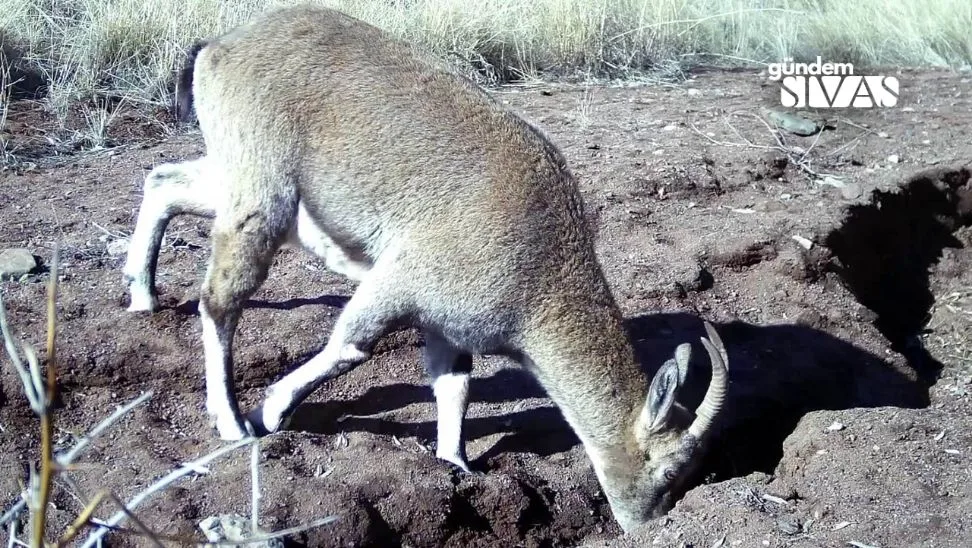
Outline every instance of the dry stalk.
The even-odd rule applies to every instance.
[[[87,524],[100,504],[108,494],[107,491],[101,491],[94,496],[90,502],[86,505],[82,511],[57,542],[56,546],[60,547],[66,545],[79,535],[81,531]]]
[[[210,462],[236,449],[253,443],[257,438],[248,437],[222,447],[194,461],[187,463],[166,475],[133,497],[123,508],[106,521],[95,531],[89,535],[82,548],[90,548],[97,545],[104,535],[115,527],[127,517],[131,511],[151,496],[191,473],[205,474],[209,471],[204,467]]]
[[[109,493],[109,496],[116,505],[118,505],[132,523],[137,527],[144,537],[148,538],[157,548],[165,548],[160,541],[157,534],[149,528],[129,510],[126,507],[123,501],[117,497],[114,493]]]
[[[47,518],[47,509],[55,474],[68,472],[72,465],[99,435],[132,410],[153,396],[150,391],[117,409],[83,436],[67,451],[54,456],[53,441],[53,403],[57,395],[56,343],[56,304],[58,269],[58,246],[54,247],[47,296],[47,357],[46,380],[42,375],[37,355],[30,345],[18,345],[10,331],[2,297],[0,293],[0,330],[7,353],[22,382],[25,395],[41,423],[41,458],[39,474],[32,465],[28,486],[20,499],[0,517],[0,528],[8,524],[8,548],[19,546],[38,548],[49,546],[44,540]],[[258,532],[260,491],[259,480],[259,450],[252,432],[249,437],[218,449],[169,473],[135,496],[126,504],[110,491],[101,491],[90,500],[53,546],[65,546],[79,536],[85,526],[94,525],[99,528],[90,534],[83,547],[100,545],[102,537],[110,531],[128,532],[149,539],[155,546],[162,546],[161,540],[195,544],[191,539],[164,536],[154,533],[133,513],[133,509],[152,495],[191,473],[206,474],[208,463],[240,447],[255,444],[251,457],[252,491],[252,523],[254,532]],[[281,537],[335,521],[337,516],[329,516],[310,523],[242,541],[209,544],[243,544],[261,542]],[[17,539],[17,518],[26,507],[30,509],[31,545]],[[121,509],[104,523],[92,517],[105,498],[111,498]],[[117,525],[126,518],[136,525],[137,531],[124,530]]]
[[[691,130],[695,133],[712,144],[729,147],[748,148],[762,150],[777,151],[785,155],[790,163],[796,166],[807,175],[811,182],[824,177],[834,175],[819,172],[811,167],[810,153],[817,145],[822,131],[818,132],[810,146],[806,149],[789,146],[781,132],[760,116],[750,112],[737,111],[729,113],[730,116],[743,115],[753,117],[764,125],[776,143],[775,145],[764,145],[756,143],[746,137],[733,125],[726,119],[724,124],[739,138],[739,142],[723,141],[717,140],[704,133],[693,123],[688,124]]]
[[[39,487],[35,510],[32,514],[34,521],[32,528],[33,547],[39,548],[44,545],[44,537],[46,528],[47,510],[54,475],[53,446],[53,414],[51,408],[56,397],[56,356],[55,352],[56,326],[56,303],[59,250],[55,244],[50,267],[47,300],[47,349],[46,391],[44,398],[43,411],[40,416],[41,440],[41,465]]]

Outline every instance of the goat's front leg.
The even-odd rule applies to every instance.
[[[206,410],[221,439],[228,441],[239,440],[247,435],[235,393],[233,377],[233,341],[244,303],[266,280],[272,260],[285,233],[285,224],[274,225],[274,220],[279,221],[287,216],[268,214],[261,210],[241,210],[227,213],[224,217],[216,216],[212,234],[212,254],[201,292],[199,310],[202,327],[206,380]]]
[[[189,162],[160,165],[153,169],[144,180],[143,197],[139,210],[135,230],[131,238],[123,272],[124,278],[128,285],[131,299],[128,311],[154,311],[158,306],[155,279],[158,257],[164,232],[170,220],[179,214],[192,214],[205,217],[214,217],[218,203],[219,189],[215,187],[215,180],[209,181],[206,175],[207,159],[203,157]]]

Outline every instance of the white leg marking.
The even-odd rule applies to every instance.
[[[202,326],[206,380],[206,409],[218,432],[221,439],[231,441],[242,439],[246,434],[240,426],[230,398],[229,380],[226,375],[226,370],[224,366],[226,353],[230,350],[224,348],[218,336],[215,323],[209,315],[204,305],[200,302],[199,309]]]
[[[437,406],[437,443],[436,456],[454,464],[467,472],[471,471],[465,458],[464,443],[462,432],[463,423],[468,404],[469,373],[449,373],[440,375],[433,380],[433,389]]]
[[[129,281],[129,287],[131,302],[128,311],[153,311],[157,306],[157,300],[151,283],[150,264],[152,255],[159,253],[155,241],[155,235],[166,221],[166,214],[167,204],[155,198],[154,193],[147,189],[139,210],[135,230],[131,238],[123,273]]]
[[[170,218],[176,215],[187,213],[203,216],[214,216],[220,197],[217,179],[207,177],[206,170],[209,162],[204,158],[176,164],[164,164],[153,169],[147,176],[143,185],[143,199],[140,205],[135,229],[130,242],[123,273],[129,284],[131,299],[128,311],[151,311],[157,309],[158,303],[153,285],[154,273],[150,270],[158,255],[165,226]]]
[[[331,378],[340,374],[346,369],[367,359],[368,355],[352,344],[345,344],[338,346],[340,339],[333,336],[322,351],[306,363],[284,377],[271,386],[257,418],[267,432],[275,432],[283,425],[284,415],[291,411],[294,405],[324,379]],[[332,346],[331,341],[337,341]]]

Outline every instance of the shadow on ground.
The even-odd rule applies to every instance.
[[[931,169],[917,173],[893,192],[877,191],[872,194],[870,203],[851,207],[843,224],[826,237],[825,245],[831,249],[834,258],[830,266],[860,303],[877,314],[875,325],[892,345],[892,349],[905,355],[927,384],[934,383],[942,367],[921,345],[918,337],[926,326],[934,299],[929,283],[929,269],[938,262],[945,248],[962,248],[961,242],[953,235],[958,228],[972,224],[972,186],[969,167]]]
[[[715,325],[723,339],[729,355],[730,385],[728,407],[703,474],[710,479],[722,479],[758,471],[772,472],[782,456],[782,443],[805,413],[816,410],[887,406],[923,407],[928,405],[927,388],[907,371],[902,371],[875,355],[821,331],[798,325],[758,326],[739,321]],[[357,400],[306,403],[296,410],[289,428],[323,434],[345,431],[365,431],[381,435],[416,436],[431,441],[435,440],[435,422],[400,423],[379,415],[415,403],[432,404],[431,390],[427,385],[396,384],[372,388]],[[710,378],[709,360],[699,340],[705,333],[700,319],[690,314],[649,314],[626,321],[639,360],[651,375],[682,341],[693,341],[693,356],[689,376],[678,399],[694,409],[701,401]],[[543,457],[568,450],[579,443],[556,408],[552,405],[504,415],[466,419],[466,433],[469,440],[497,433],[506,434],[473,464],[488,469],[490,459],[509,452],[529,452]],[[499,402],[546,396],[530,375],[515,367],[472,380],[471,402]],[[732,443],[745,438],[746,444]]]

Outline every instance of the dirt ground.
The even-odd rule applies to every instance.
[[[677,84],[653,83],[627,87],[525,86],[497,89],[495,96],[548,132],[577,173],[598,232],[599,252],[646,370],[657,368],[682,341],[699,342],[701,317],[714,321],[729,349],[730,408],[695,485],[669,514],[631,535],[621,536],[582,448],[550,401],[528,376],[498,357],[476,357],[468,429],[470,459],[485,475],[461,475],[433,458],[434,407],[420,362],[421,339],[410,330],[387,337],[370,362],[319,389],[298,411],[289,430],[261,441],[264,529],[279,530],[335,513],[340,521],[293,536],[293,544],[312,546],[848,546],[955,546],[972,544],[972,205],[972,73],[902,71],[899,106],[880,110],[818,112],[830,125],[817,136],[774,138],[760,110],[778,106],[778,88],[749,72],[700,72]],[[26,159],[0,174],[0,248],[25,247],[46,261],[56,238],[63,243],[58,340],[61,393],[55,436],[62,447],[121,405],[149,389],[155,396],[102,438],[54,494],[52,516],[58,531],[79,513],[83,497],[108,487],[125,499],[173,468],[220,445],[206,421],[197,294],[208,252],[208,221],[182,217],[169,227],[158,269],[163,310],[153,315],[130,314],[120,269],[125,258],[110,244],[132,232],[144,175],[155,165],[201,155],[201,138],[192,132],[154,141],[131,120],[119,116],[112,149]],[[244,316],[237,339],[236,380],[244,407],[255,405],[267,385],[321,349],[351,285],[304,252],[283,251]],[[249,455],[240,450],[143,505],[140,519],[162,534],[200,536],[196,524],[210,515],[249,512]],[[0,505],[9,506],[38,448],[36,423],[10,366],[0,369]],[[43,347],[45,271],[0,285],[15,330],[36,347]],[[690,406],[699,402],[708,380],[700,358],[681,397]],[[133,537],[115,533],[111,546],[146,545]],[[808,174],[831,174],[842,182],[814,183]]]

